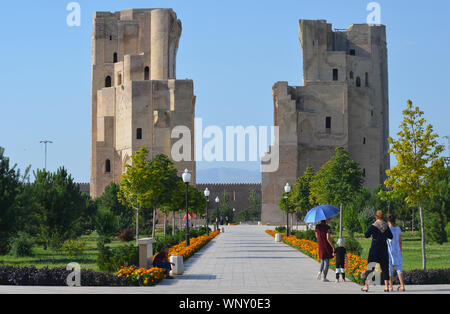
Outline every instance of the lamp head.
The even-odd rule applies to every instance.
[[[221,202],[220,201],[219,197],[216,197],[215,202],[217,203]]]
[[[208,198],[210,196],[210,192],[208,188],[206,188],[204,192],[204,196]]]
[[[189,169],[186,169],[183,174],[182,177],[184,183],[190,183],[191,179],[191,175],[188,170]]]
[[[291,189],[291,187],[289,183],[287,183],[285,187],[285,193],[290,193]]]

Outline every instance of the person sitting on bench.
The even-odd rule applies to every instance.
[[[162,249],[158,255],[154,258],[153,262],[153,266],[156,267],[160,268],[165,269],[166,273],[166,278],[168,279],[172,279],[174,278],[170,276],[170,272],[172,269],[172,265],[176,265],[174,263],[170,263],[169,258],[168,260],[169,249],[167,245],[164,245]]]

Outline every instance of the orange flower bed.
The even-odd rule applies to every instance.
[[[130,279],[130,284],[137,284],[145,286],[151,286],[155,285],[164,279],[165,275],[165,269],[155,268],[148,269],[144,268],[137,268],[133,266],[128,267],[122,267],[115,275],[119,277],[125,276]],[[186,260],[198,251],[205,245],[210,241],[220,234],[220,231],[215,231],[208,236],[204,235],[199,237],[190,239],[190,246],[186,248],[186,241],[174,246],[169,249],[169,257],[172,255],[179,255],[183,256],[183,259]],[[157,255],[156,253],[154,257]]]
[[[363,279],[361,278],[361,274],[366,270],[367,266],[367,260],[359,256],[355,255],[351,253],[347,253],[346,266],[345,264],[346,272],[346,276],[355,282],[359,283],[363,283]],[[299,239],[294,236],[285,237],[287,236],[282,236],[283,242],[299,250],[305,254],[313,258],[317,261],[320,261],[318,249],[318,244],[315,242],[303,239]],[[330,262],[330,267],[334,269],[336,264],[336,260],[334,257]],[[278,233],[272,230],[266,230],[266,232],[273,237]]]
[[[125,276],[130,279],[130,283],[138,285],[151,286],[155,285],[164,279],[165,273],[163,269],[157,268],[145,269],[147,268],[136,268],[133,266],[128,267],[123,267],[115,274],[117,277],[121,277]]]
[[[210,236],[205,235],[195,238],[190,239],[190,246],[186,248],[186,241],[181,242],[180,244],[176,245],[169,249],[169,257],[172,255],[178,255],[183,256],[184,260],[188,259],[190,257],[198,251],[205,245],[210,241],[220,234],[220,230],[218,230],[208,235]]]

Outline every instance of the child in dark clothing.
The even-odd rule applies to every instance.
[[[345,275],[345,268],[346,250],[344,246],[344,240],[345,239],[341,238],[337,241],[337,248],[335,249],[336,263],[336,283],[340,282],[339,281],[339,274],[342,274],[343,282],[346,282]]]

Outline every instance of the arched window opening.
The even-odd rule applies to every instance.
[[[149,80],[150,78],[150,69],[147,65],[147,67],[145,67],[145,71],[144,80]]]
[[[117,84],[120,86],[122,83],[122,75],[120,72],[118,75],[118,80]]]
[[[355,56],[356,54],[356,53],[355,49],[351,49],[349,53],[350,55]]]
[[[114,53],[113,58],[113,63],[117,63],[118,61],[118,54],[116,53]]]
[[[366,143],[366,137],[364,137],[363,142],[364,146]]]
[[[350,73],[350,79],[354,79],[354,74],[352,70]]]
[[[357,77],[356,80],[356,85],[357,87],[361,87],[361,81],[360,77]]]
[[[338,81],[338,69],[333,69],[333,81]]]
[[[109,159],[107,159],[105,163],[105,173],[110,173],[111,171],[111,163]]]
[[[136,138],[139,140],[143,139],[142,138],[142,128],[138,128],[137,130],[137,134]]]
[[[365,76],[365,87],[369,87],[369,75],[366,71]]]
[[[112,81],[111,76],[107,76],[105,79],[105,87],[107,87],[107,88],[112,86]]]

